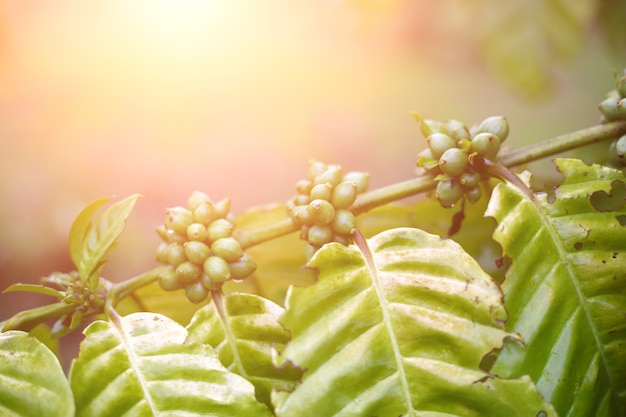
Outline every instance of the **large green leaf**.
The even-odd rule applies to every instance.
[[[122,318],[115,316],[111,322],[97,321],[87,327],[78,358],[72,365],[69,378],[76,400],[77,416],[93,417],[104,416],[119,417],[144,416],[270,416],[268,409],[255,400],[253,386],[243,378],[226,370],[219,362],[210,346],[197,343],[185,343],[187,332],[184,327],[164,316],[151,313],[135,313]]]
[[[502,327],[506,316],[499,288],[468,254],[456,243],[416,229],[401,228],[383,232],[370,239],[367,247],[344,246],[334,243],[324,246],[310,261],[309,266],[319,269],[319,281],[308,288],[291,288],[286,302],[287,310],[281,321],[292,334],[292,341],[288,343],[278,362],[289,360],[306,370],[301,384],[291,393],[277,392],[272,396],[278,416],[470,416],[516,416],[555,415],[549,404],[543,402],[529,378],[506,380],[492,377],[479,368],[485,354],[501,346],[507,334]]]
[[[70,417],[74,415],[74,402],[68,381],[56,356],[42,343],[35,338],[22,331],[10,331],[0,334],[0,415],[4,417],[38,417],[42,416],[51,417]]]
[[[283,308],[268,300],[252,294],[234,293],[225,296],[198,310],[187,329],[189,333],[188,340],[208,344],[214,347],[222,364],[230,370],[244,377],[255,385],[257,398],[271,407],[270,396],[272,388],[283,390],[292,390],[301,376],[301,371],[297,368],[286,366],[279,369],[273,365],[272,356],[276,349],[282,349],[291,336],[278,321],[283,312]]]
[[[513,378],[527,373],[534,380],[543,396],[554,404],[561,416],[626,416],[626,254],[626,209],[623,194],[625,179],[621,172],[597,165],[589,166],[577,160],[560,159],[555,162],[566,178],[556,190],[554,198],[540,193],[533,202],[519,189],[508,184],[501,184],[496,189],[486,214],[495,217],[499,223],[493,237],[502,245],[504,253],[513,260],[503,285],[509,317],[506,329],[520,334],[526,345],[509,344],[501,353],[492,372]],[[611,201],[609,193],[616,194],[621,187],[621,201]]]

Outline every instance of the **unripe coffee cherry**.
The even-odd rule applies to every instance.
[[[197,241],[189,241],[184,244],[184,248],[187,259],[195,264],[202,265],[207,257],[211,255],[210,248],[205,243]]]
[[[618,94],[619,94],[621,98],[626,98],[626,70],[624,75],[620,77],[618,75],[616,82],[616,90]]]
[[[178,277],[174,269],[167,269],[159,274],[159,284],[161,288],[167,291],[172,291],[177,290],[183,287],[184,283],[178,280]]]
[[[317,224],[322,225],[330,223],[333,219],[335,215],[335,209],[331,203],[326,200],[318,199],[310,202],[308,206],[308,212],[310,217],[316,225]]]
[[[321,247],[323,245],[332,241],[333,231],[330,225],[321,225],[315,224],[308,229],[307,239],[309,243],[315,246]]]
[[[451,208],[463,195],[463,190],[458,181],[452,180],[446,180],[438,182],[436,189],[436,197],[442,206],[446,208]]]
[[[504,142],[508,136],[509,132],[509,127],[508,122],[506,118],[501,116],[493,116],[487,118],[480,123],[475,133],[490,133],[498,137],[500,144]]]
[[[307,205],[311,200],[309,196],[310,195],[298,194],[293,199],[295,205],[299,206],[303,205]]]
[[[490,160],[495,158],[500,148],[500,142],[499,137],[491,133],[479,133],[472,138],[471,147],[471,151],[474,152],[483,157]]]
[[[622,98],[622,99],[618,101],[616,107],[616,111],[618,118],[623,120],[626,119],[626,98]]]
[[[619,119],[619,115],[617,109],[617,105],[620,100],[618,96],[613,95],[608,97],[599,104],[598,108],[607,121],[611,121]]]
[[[203,284],[200,280],[188,284],[185,288],[185,293],[187,297],[191,302],[195,303],[199,303],[207,298],[209,291]]]
[[[229,198],[225,198],[221,200],[214,204],[215,210],[215,217],[220,218],[226,218],[230,211],[231,203],[231,199]]]
[[[446,124],[447,131],[449,136],[457,142],[462,139],[470,139],[469,131],[465,125],[461,122],[457,120],[451,119]]]
[[[166,228],[174,231],[184,236],[186,233],[188,227],[193,221],[193,216],[192,212],[185,208],[181,207],[174,207],[166,210],[165,220],[165,224]]]
[[[422,119],[418,112],[412,112],[411,115],[420,125],[420,131],[425,138],[433,133],[447,133],[446,126],[442,123],[438,121],[430,119]]]
[[[201,205],[207,203],[211,203],[211,200],[208,195],[202,192],[198,191],[194,191],[191,195],[188,200],[188,208],[192,213]]]
[[[307,195],[309,195],[313,186],[312,182],[307,180],[300,180],[296,185],[296,190],[298,194]]]
[[[215,210],[214,206],[212,202],[204,202],[195,209],[193,213],[193,218],[195,222],[203,224],[206,226],[216,217]]]
[[[156,256],[156,260],[159,262],[164,263],[168,263],[168,261],[169,243],[164,242],[160,243],[157,249]]]
[[[366,191],[369,183],[369,173],[353,171],[345,174],[342,180],[351,182],[355,184],[357,188],[357,193],[362,193]]]
[[[329,183],[333,187],[337,185],[342,179],[342,170],[340,166],[336,165],[328,165],[325,171],[315,177],[314,184],[318,184]]]
[[[231,278],[231,273],[230,268],[227,262],[222,258],[218,256],[210,256],[204,261],[203,268],[204,272],[213,283],[219,283],[227,281]]]
[[[305,225],[309,226],[313,224],[313,219],[312,219],[310,214],[308,205],[304,206],[295,206],[293,209],[293,214],[296,220],[301,223]]]
[[[326,164],[323,163],[319,161],[311,160],[309,162],[308,173],[308,177],[311,182],[313,182],[316,177],[326,171]]]
[[[178,243],[171,243],[167,251],[167,262],[175,267],[176,267],[182,263],[187,260],[184,248],[182,244]]]
[[[439,166],[443,173],[444,173],[451,177],[455,177],[461,175],[464,171],[468,164],[468,154],[461,149],[457,148],[452,148],[445,151],[442,155],[439,160]]]
[[[245,253],[240,259],[229,263],[230,271],[232,278],[236,280],[242,280],[248,277],[256,270],[257,266],[255,262],[251,256]]]
[[[225,219],[220,218],[214,220],[208,225],[207,230],[207,241],[212,242],[216,241],[219,239],[231,236],[234,227],[232,223]]]
[[[473,188],[479,185],[481,177],[479,173],[475,172],[464,172],[460,177],[459,181],[462,186],[467,189],[472,188]]]
[[[332,189],[332,194],[330,202],[335,209],[342,209],[350,207],[355,201],[357,196],[357,189],[356,184],[348,181],[343,181]]]
[[[202,241],[206,240],[207,236],[207,229],[205,225],[201,223],[192,223],[187,229],[187,239],[195,241]]]
[[[213,255],[223,258],[226,262],[230,262],[234,261],[238,259],[243,255],[243,251],[239,242],[235,238],[231,237],[225,237],[217,240],[212,243],[210,248]]]
[[[333,187],[328,183],[324,183],[322,184],[318,184],[312,187],[310,194],[310,201],[302,204],[307,204],[313,200],[320,199],[329,201],[331,197],[333,191]]]
[[[356,219],[353,213],[346,209],[337,210],[334,218],[331,224],[333,231],[337,234],[345,235],[352,234],[356,226]]]
[[[466,197],[469,202],[473,204],[479,200],[481,196],[482,192],[480,186],[476,186],[471,188],[466,189],[465,194]]]
[[[156,230],[160,237],[165,241],[169,243],[182,243],[186,240],[185,236],[177,233],[173,230],[167,229],[164,225],[160,225]]]
[[[456,141],[452,138],[446,134],[440,133],[434,133],[429,136],[426,139],[428,147],[429,148],[434,159],[440,158],[443,153],[447,150],[456,147]]]
[[[610,153],[610,158],[616,167],[626,167],[626,134],[617,140],[613,142],[613,143],[609,151]]]

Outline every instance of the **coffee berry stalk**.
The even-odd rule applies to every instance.
[[[166,290],[171,291],[184,288],[187,298],[194,303],[202,302],[211,291],[219,291],[225,281],[240,281],[246,279],[256,270],[256,264],[250,255],[245,253],[239,242],[233,235],[234,226],[230,219],[230,199],[214,202],[204,193],[195,190],[189,198],[187,207],[174,207],[166,210],[164,224],[156,229],[163,241],[157,251],[157,260],[169,267],[159,273],[159,285]]]

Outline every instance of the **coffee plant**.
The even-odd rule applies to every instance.
[[[30,291],[51,296],[55,302],[18,313],[0,323],[0,416],[380,416],[626,416],[626,72],[615,74],[616,86],[599,105],[599,125],[507,151],[501,146],[510,134],[507,118],[495,115],[470,126],[459,120],[437,121],[413,113],[427,147],[416,156],[418,176],[399,183],[368,191],[369,173],[343,171],[341,166],[312,160],[303,179],[294,181],[294,195],[280,204],[233,216],[229,199],[214,202],[207,193],[195,191],[184,205],[166,209],[163,224],[155,229],[162,242],[152,249],[160,266],[124,281],[112,282],[103,277],[107,256],[122,233],[139,195],[133,195],[104,208],[110,199],[98,199],[77,215],[69,233],[69,251],[76,270],[53,273],[37,285],[15,283],[4,291]],[[552,190],[536,189],[524,164],[593,143],[606,144],[606,158],[589,165],[577,159],[553,159],[563,181]],[[53,340],[79,328],[86,324],[79,352],[65,375]],[[428,196],[410,205],[394,201],[419,194]]]

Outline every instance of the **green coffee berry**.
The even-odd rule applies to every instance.
[[[620,99],[617,95],[611,95],[601,102],[598,106],[598,108],[604,117],[607,121],[611,121],[616,120],[620,117],[618,113],[617,106]]]
[[[446,122],[446,126],[449,136],[457,142],[462,139],[470,139],[469,131],[465,125],[461,122],[453,119]]]
[[[366,191],[369,183],[369,174],[362,172],[353,171],[345,174],[342,180],[351,182],[355,184],[357,188],[357,193],[362,193]]]
[[[164,225],[161,225],[156,228],[157,233],[165,242],[174,243],[183,243],[185,240],[185,236],[181,235],[177,233],[172,230],[167,229]]]
[[[226,262],[230,262],[239,259],[243,255],[243,251],[239,242],[235,238],[231,237],[225,237],[217,240],[212,243],[210,248],[213,255],[223,258]]]
[[[618,167],[626,167],[626,135],[624,135],[614,142],[614,150],[613,152],[615,164]]]
[[[230,271],[231,275],[234,280],[242,280],[248,277],[256,270],[257,266],[255,262],[251,256],[245,253],[240,259],[229,263]]]
[[[187,228],[193,221],[193,216],[192,212],[185,208],[181,207],[174,207],[166,210],[165,221],[165,225],[167,229],[172,230],[182,235],[186,235]]]
[[[466,189],[465,194],[465,196],[469,202],[473,204],[479,200],[482,194],[480,186],[476,186],[471,188]]]
[[[205,202],[196,207],[193,213],[193,218],[194,222],[203,224],[206,226],[216,217],[216,213],[214,205],[212,202]]]
[[[164,263],[168,263],[168,262],[169,243],[161,242],[157,249],[156,256],[156,260],[159,262]]]
[[[427,148],[418,154],[417,166],[422,167],[427,170],[432,170],[438,167],[438,160],[434,158],[430,149]]]
[[[203,268],[204,272],[208,277],[212,283],[219,283],[227,281],[231,278],[231,273],[229,264],[222,258],[218,256],[210,256],[204,261]]]
[[[198,265],[194,264],[195,263],[189,261],[185,261],[176,267],[176,273],[179,280],[184,283],[188,283],[197,279],[200,278],[201,271]]]
[[[464,171],[468,164],[468,154],[461,149],[457,148],[452,148],[445,151],[442,155],[439,160],[439,166],[443,173],[451,177],[455,177],[461,175]]]
[[[624,75],[620,77],[616,77],[616,90],[620,96],[622,98],[626,98],[626,70]]]
[[[308,177],[310,181],[314,181],[314,180],[317,176],[322,174],[327,169],[326,164],[323,163],[318,161],[312,160],[309,161],[308,173]]]
[[[342,234],[334,233],[333,236],[332,241],[339,243],[347,247],[350,243],[350,237],[351,235]]]
[[[452,138],[446,134],[442,133],[434,133],[426,138],[427,143],[431,153],[434,159],[440,158],[443,153],[447,150],[456,147],[456,141]]]
[[[332,241],[333,235],[333,231],[330,225],[321,225],[315,224],[308,229],[307,239],[309,243],[315,246],[321,247],[323,245]]]
[[[326,200],[318,199],[310,202],[308,206],[308,214],[315,224],[323,225],[330,223],[333,219],[335,215],[335,209],[331,203]]]
[[[318,184],[312,187],[310,194],[310,198],[309,202],[303,204],[307,204],[313,200],[319,199],[326,200],[330,200],[333,191],[333,187],[328,183],[324,183],[322,184]]]
[[[419,119],[420,125],[420,130],[424,137],[426,137],[434,133],[443,133],[447,134],[447,129],[444,123],[431,119]]]
[[[458,181],[454,180],[446,180],[438,182],[436,189],[436,197],[442,206],[446,208],[450,208],[454,206],[457,201],[463,196],[463,190]]]
[[[295,206],[293,209],[293,213],[296,220],[301,223],[305,225],[311,225],[313,224],[313,220],[311,217],[309,210],[308,205],[304,206]]]
[[[185,286],[185,293],[190,302],[199,303],[207,298],[209,291],[203,284],[200,280],[198,280],[189,284]]]
[[[177,290],[183,287],[184,283],[178,280],[178,277],[174,269],[167,269],[159,274],[159,284],[161,288],[167,291],[172,291]]]
[[[471,147],[471,151],[477,153],[478,155],[490,160],[495,158],[500,148],[500,141],[499,137],[491,133],[484,132],[478,134],[472,138]]]
[[[626,98],[621,98],[618,102],[616,106],[616,111],[618,118],[622,120],[626,119]]]
[[[176,267],[187,260],[184,248],[182,244],[178,243],[171,243],[168,248],[167,253],[167,263]]]
[[[312,182],[307,180],[300,180],[296,185],[296,190],[298,194],[307,195],[310,193],[313,186]]]
[[[226,218],[230,211],[231,203],[231,199],[229,198],[225,198],[221,200],[214,204],[215,210],[215,216],[218,218]]]
[[[501,116],[493,116],[487,118],[480,123],[476,130],[476,134],[483,133],[489,133],[498,137],[500,143],[503,143],[508,136],[509,132],[509,127],[508,122],[506,118]]]
[[[342,181],[336,186],[332,189],[332,194],[330,202],[335,209],[343,209],[351,206],[355,202],[357,195],[357,188],[356,184],[348,181]]]
[[[353,213],[345,208],[337,210],[334,218],[331,224],[332,229],[336,234],[347,235],[352,234],[356,226],[356,219]]]
[[[295,205],[299,206],[303,205],[307,205],[311,200],[309,196],[308,195],[298,194],[293,199]]]
[[[479,185],[481,177],[479,173],[475,172],[464,172],[460,177],[459,181],[462,186],[467,189],[473,188]]]
[[[343,176],[341,167],[337,165],[328,165],[325,171],[315,177],[314,184],[319,184],[328,183],[333,187],[337,185],[341,181]]]
[[[208,225],[207,230],[207,238],[206,238],[209,242],[213,242],[219,239],[229,237],[231,236],[234,227],[232,223],[225,219],[221,218],[214,220]]]
[[[195,241],[202,241],[206,240],[207,236],[207,228],[204,224],[200,223],[192,223],[187,229],[187,239]]]
[[[194,191],[191,195],[188,200],[188,208],[192,213],[201,205],[207,203],[211,203],[211,200],[208,195],[202,192],[198,191]]]
[[[196,241],[188,241],[183,245],[187,259],[195,264],[202,265],[207,257],[211,255],[211,252],[209,246],[202,242]]]
[[[304,250],[304,254],[306,261],[310,260],[320,247],[321,246],[317,246],[310,244],[312,243],[307,243]]]

